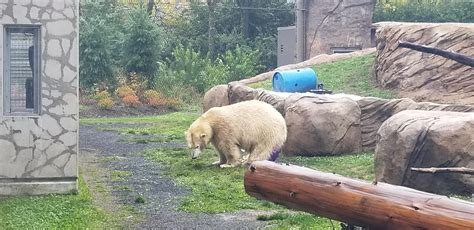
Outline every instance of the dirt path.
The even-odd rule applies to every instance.
[[[81,158],[83,162],[81,168],[85,178],[94,179],[90,172],[94,170],[97,178],[97,171],[102,175],[104,170],[109,173],[116,171],[129,171],[131,175],[119,180],[107,181],[107,186],[112,190],[113,198],[103,203],[109,203],[110,211],[115,212],[114,203],[132,205],[144,216],[144,220],[137,224],[123,220],[126,227],[154,229],[256,229],[266,226],[265,222],[257,221],[256,217],[259,213],[255,211],[243,211],[236,213],[214,214],[194,214],[175,211],[180,198],[189,192],[184,188],[175,185],[171,179],[163,175],[160,166],[156,163],[147,161],[139,152],[149,148],[164,147],[181,147],[185,143],[151,143],[143,144],[139,143],[119,142],[120,136],[116,131],[100,131],[99,128],[112,128],[118,125],[80,125],[80,150],[85,153]],[[144,198],[145,203],[136,203],[135,199],[140,196]]]

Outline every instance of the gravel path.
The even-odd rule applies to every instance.
[[[267,223],[256,220],[256,215],[263,213],[251,210],[234,213],[214,214],[194,214],[175,211],[180,198],[189,192],[184,188],[175,185],[171,179],[163,175],[160,166],[156,163],[150,162],[144,159],[144,157],[137,153],[149,148],[166,147],[182,147],[184,143],[152,143],[143,144],[139,143],[117,142],[121,138],[116,131],[100,131],[99,128],[105,128],[124,127],[123,123],[119,125],[109,124],[103,125],[80,125],[80,146],[81,150],[94,153],[98,159],[110,159],[105,157],[113,157],[118,160],[97,161],[98,167],[104,168],[109,171],[118,170],[125,171],[129,171],[133,174],[125,179],[107,183],[109,184],[113,194],[118,202],[136,207],[145,216],[145,220],[137,226],[133,227],[141,229],[255,229],[264,227]],[[146,202],[142,204],[135,203],[135,197],[142,196]],[[119,188],[130,188],[131,192]],[[133,137],[140,137],[139,134]]]

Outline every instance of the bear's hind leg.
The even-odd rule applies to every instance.
[[[262,144],[263,145],[257,145],[250,154],[249,158],[247,162],[247,163],[251,163],[255,161],[266,160],[268,160],[273,150],[271,147],[268,147]]]
[[[226,164],[227,160],[226,156],[220,151],[218,151],[219,153],[220,160],[213,163],[211,164],[214,165],[219,165]]]
[[[241,152],[240,147],[236,145],[232,145],[229,149],[226,156],[227,160],[228,161],[224,164],[221,164],[220,167],[223,168],[233,167],[237,166],[241,164],[240,160],[239,160],[241,156]]]

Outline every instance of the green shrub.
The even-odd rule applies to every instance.
[[[237,81],[243,79],[255,76],[259,70],[263,68],[263,66],[258,64],[258,61],[260,57],[260,52],[257,50],[251,50],[250,48],[237,46],[234,51],[226,51],[222,57],[223,63],[227,66],[229,71],[228,75],[225,79],[225,83],[233,81]]]
[[[130,10],[125,26],[125,34],[123,44],[123,64],[127,72],[135,72],[139,74],[139,76],[143,76],[142,81],[147,81],[149,87],[152,87],[155,82],[154,79],[158,69],[157,61],[159,60],[160,38],[160,34],[157,26],[152,20],[144,7],[138,7],[138,8]]]
[[[165,83],[163,80],[168,81],[168,84],[190,86],[194,88],[199,92],[203,92],[211,85],[215,82],[215,74],[208,76],[206,73],[206,68],[208,71],[212,64],[211,60],[206,56],[201,55],[200,53],[188,48],[180,46],[174,50],[172,59],[160,65],[159,74],[158,78],[161,78],[160,82]]]
[[[80,81],[80,86],[89,91],[94,85],[105,84],[110,87],[114,87],[116,82],[114,74],[119,57],[118,52],[113,52],[119,48],[121,34],[120,19],[121,10],[115,0],[102,0],[98,1],[92,0],[83,0],[80,4],[80,10],[79,55],[80,69],[79,67]]]

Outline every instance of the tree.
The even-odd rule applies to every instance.
[[[127,72],[135,72],[140,74],[144,78],[141,80],[146,80],[149,87],[152,87],[154,83],[154,78],[158,68],[157,62],[159,61],[160,39],[160,34],[157,26],[152,20],[144,7],[141,6],[130,10],[125,26],[125,33],[124,33],[122,62]]]
[[[85,0],[81,1],[80,12],[80,44],[79,49],[80,55],[80,83],[81,87],[89,88],[98,83],[106,83],[108,87],[114,87],[115,81],[114,74],[120,55],[113,51],[118,49],[121,40],[120,17],[121,10],[115,0],[101,0],[99,1]]]

